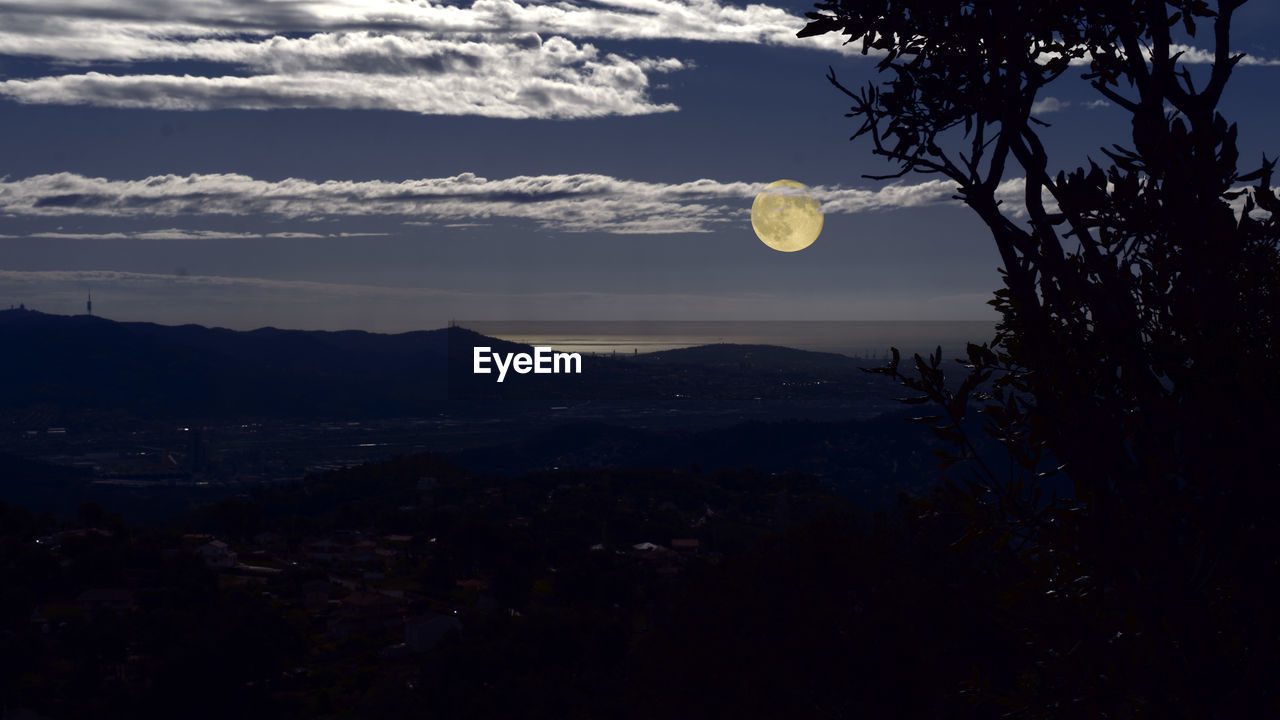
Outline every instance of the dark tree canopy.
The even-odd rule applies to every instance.
[[[829,77],[852,101],[851,115],[874,152],[897,167],[880,180],[914,172],[940,174],[956,182],[957,196],[986,223],[1000,252],[1005,285],[991,301],[1003,317],[994,342],[969,349],[967,378],[955,389],[943,383],[942,357],[916,358],[913,376],[884,368],[945,410],[928,419],[958,450],[943,462],[970,473],[954,487],[975,514],[975,532],[999,536],[1016,548],[1034,580],[1028,587],[1059,603],[1025,626],[1039,649],[1036,669],[1020,682],[1020,712],[1061,717],[1065,707],[1124,715],[1231,717],[1259,702],[1276,711],[1277,696],[1256,674],[1278,660],[1276,622],[1264,609],[1268,583],[1276,581],[1276,522],[1280,437],[1275,405],[1280,398],[1280,253],[1280,199],[1271,187],[1273,160],[1244,175],[1238,171],[1237,128],[1217,110],[1239,56],[1230,52],[1231,23],[1245,0],[843,0],[818,4],[801,36],[840,32],[877,58],[883,82],[854,90]],[[1082,75],[1104,99],[1132,117],[1132,132],[1083,167],[1063,170],[1053,166],[1031,108],[1063,76]],[[1007,464],[985,456],[961,419],[974,399],[985,430],[1009,451]],[[1207,46],[1214,61],[1196,74],[1181,60],[1191,46]],[[1071,496],[1052,500],[1040,491],[1053,476],[1070,481]],[[1142,672],[1124,672],[1125,662],[1146,663]],[[1073,617],[1086,632],[1064,631]]]

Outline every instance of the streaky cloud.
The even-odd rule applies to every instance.
[[[689,292],[606,292],[575,289],[518,293],[317,282],[259,277],[145,273],[109,270],[0,271],[0,296],[22,301],[35,310],[76,313],[82,310],[86,286],[102,297],[102,314],[117,320],[137,320],[181,324],[197,322],[246,330],[264,326],[338,330],[354,327],[381,332],[399,332],[443,327],[451,317],[482,321],[508,319],[512,307],[520,307],[524,319],[563,319],[566,308],[573,308],[580,320],[613,320],[634,318],[638,312],[650,318],[690,319],[690,308],[696,308],[703,318],[794,319],[796,306],[777,294],[762,292],[707,293]],[[820,306],[826,309],[815,317],[809,307],[808,319],[914,319],[922,316],[972,320],[990,313],[986,293],[888,300],[839,294]]]
[[[161,13],[153,0],[124,0],[107,9],[98,4],[68,1],[36,2],[18,0],[0,5],[0,54],[47,59],[61,72],[0,81],[0,96],[17,102],[174,110],[336,108],[394,110],[434,115],[569,119],[670,112],[676,105],[649,99],[650,75],[688,69],[690,62],[670,57],[634,57],[602,52],[584,40],[675,40],[796,46],[852,52],[836,39],[801,39],[794,36],[804,20],[778,8],[758,4],[740,8],[709,0],[660,0],[546,4],[498,0],[476,0],[469,7],[421,2],[322,0],[306,3],[252,3],[242,0],[195,0],[163,4]],[[129,71],[128,63],[197,61],[229,65],[229,72],[215,76]],[[120,73],[74,72],[74,63],[126,63]]]
[[[328,237],[379,236],[386,233],[359,233],[325,234],[312,232],[286,231],[265,233],[245,232],[234,232],[200,229],[162,228],[163,229],[124,231],[99,232],[34,231],[21,236],[11,235],[0,236],[4,238],[24,238],[83,240],[164,240],[234,240],[257,239],[319,239]]]
[[[0,212],[20,216],[51,218],[81,216],[152,218],[188,216],[262,216],[309,220],[331,217],[393,217],[408,225],[451,225],[490,224],[498,220],[527,221],[550,231],[620,234],[673,234],[710,232],[729,223],[747,222],[749,203],[767,182],[723,181],[704,178],[680,183],[649,182],[588,173],[524,176],[490,179],[467,173],[446,177],[388,181],[314,180],[291,178],[271,182],[239,174],[160,175],[131,180],[110,179],[63,172],[0,181]],[[896,183],[872,189],[820,185],[809,189],[826,214],[853,214],[954,203],[955,185],[941,179],[912,184]],[[1023,190],[1017,178],[1001,185],[1001,198],[1015,202]],[[186,238],[182,230],[156,231]]]
[[[372,72],[341,71],[342,63],[320,53],[312,63],[288,62],[267,74],[212,77],[186,75],[82,73],[0,81],[0,95],[22,103],[80,105],[171,110],[243,109],[250,110],[325,108],[408,111],[428,115],[476,115],[505,118],[578,118],[670,112],[677,108],[671,103],[654,103],[648,99],[649,73],[676,70],[683,66],[675,60],[633,60],[554,37],[532,48],[506,47],[496,43],[463,43],[446,62],[450,69],[405,71],[406,56],[421,59],[430,55],[403,56],[394,70],[375,64]]]
[[[70,0],[11,0],[0,4],[0,54],[49,60],[48,74],[0,80],[0,95],[16,102],[195,111],[222,109],[255,110],[317,108],[393,110],[433,115],[568,119],[670,112],[676,105],[649,98],[652,74],[691,69],[689,60],[603,53],[587,41],[618,43],[642,40],[670,40],[714,44],[732,43],[805,49],[851,56],[862,53],[862,44],[835,33],[805,38],[795,36],[806,20],[789,10],[760,3],[737,6],[714,0],[568,0],[552,3],[523,0],[473,0],[470,5],[394,0],[314,0],[310,2],[262,2],[258,0],[119,0],[109,3]],[[228,72],[203,76],[157,71],[151,65],[185,61],[226,64]],[[1191,46],[1178,46],[1184,64],[1210,64],[1213,54]],[[75,72],[77,63],[121,63],[119,73]],[[1276,66],[1280,61],[1246,56],[1244,65]],[[149,62],[147,74],[134,72],[131,64]]]

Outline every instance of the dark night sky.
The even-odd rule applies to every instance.
[[[806,3],[743,6],[704,0],[609,0],[541,4],[494,0],[448,5],[388,0],[243,1],[239,0],[0,1],[0,301],[55,312],[79,312],[90,287],[99,313],[113,318],[249,327],[354,328],[389,331],[436,327],[450,319],[987,319],[989,292],[998,285],[996,252],[975,218],[951,202],[947,185],[915,175],[890,186],[860,177],[888,169],[853,142],[845,102],[823,77],[830,64],[848,85],[871,80],[873,61],[837,47],[834,38],[795,39]],[[1275,152],[1280,5],[1254,0],[1238,16],[1234,47],[1253,55],[1236,73],[1223,110],[1240,124],[1244,166]],[[1041,108],[1055,161],[1073,168],[1103,144],[1126,140],[1126,120],[1077,80],[1054,86]],[[809,184],[827,212],[823,235],[800,253],[776,253],[757,241],[748,224],[751,199],[765,184],[783,177]]]

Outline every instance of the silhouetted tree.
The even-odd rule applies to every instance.
[[[1238,716],[1250,707],[1280,708],[1261,668],[1277,666],[1277,625],[1264,600],[1276,576],[1277,470],[1280,334],[1280,199],[1271,187],[1274,160],[1247,174],[1238,174],[1237,128],[1216,109],[1240,56],[1230,52],[1231,22],[1245,0],[842,0],[818,4],[801,36],[840,31],[875,56],[887,80],[856,91],[828,78],[851,98],[860,136],[898,169],[881,180],[914,172],[939,174],[957,183],[957,196],[988,226],[1002,257],[1004,284],[992,301],[1002,317],[994,342],[968,348],[968,374],[957,388],[944,385],[941,353],[915,360],[914,374],[900,372],[898,356],[884,369],[945,409],[927,420],[958,448],[943,464],[969,461],[970,479],[955,488],[976,518],[974,530],[1017,547],[1032,577],[1019,590],[1018,627],[1035,649],[1008,702],[1020,713],[1036,716]],[[1032,109],[1046,87],[1074,69],[1133,122],[1131,139],[1101,151],[1107,158],[1067,172],[1054,170]],[[983,429],[1008,449],[1008,466],[983,456],[963,419],[972,399],[979,401]],[[1197,76],[1182,59],[1207,27],[1213,61]],[[1070,498],[1050,499],[1041,492],[1054,473],[1071,481]]]

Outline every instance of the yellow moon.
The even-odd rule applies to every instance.
[[[806,186],[796,181],[783,179],[769,184],[755,197],[751,212],[751,224],[758,238],[769,247],[782,252],[793,252],[805,249],[817,239],[823,227],[823,215],[819,208],[819,202],[810,196]]]

